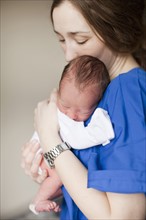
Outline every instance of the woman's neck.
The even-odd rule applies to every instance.
[[[139,67],[138,63],[135,60],[131,55],[126,55],[128,56],[122,55],[122,56],[117,55],[117,57],[116,55],[111,66],[109,69],[109,72],[111,80],[114,79],[114,78],[122,73],[123,73],[127,72],[136,67]]]

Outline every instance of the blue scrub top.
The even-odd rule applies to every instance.
[[[100,145],[82,150],[73,150],[73,152],[85,166],[88,170],[88,178],[87,187],[96,189],[104,192],[127,193],[146,193],[146,120],[146,72],[140,68],[134,68],[134,69],[113,79],[106,90],[103,97],[98,106],[108,111],[110,117],[115,131],[115,137],[109,144],[104,146]],[[62,189],[64,197],[63,203],[62,205],[61,220],[83,220],[87,219],[75,204],[64,187],[63,185]],[[85,122],[85,126],[90,122],[91,117]]]

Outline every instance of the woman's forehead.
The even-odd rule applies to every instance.
[[[62,4],[58,7],[55,8],[53,12],[53,19],[54,31],[59,33],[63,31],[64,30],[66,30],[66,32],[75,33],[86,32],[88,33],[91,29],[90,27],[83,16],[71,3],[67,2],[63,4]]]

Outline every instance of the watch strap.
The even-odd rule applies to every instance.
[[[50,165],[48,166],[52,168],[56,167],[54,165],[54,160],[63,152],[72,148],[71,147],[67,142],[62,142],[62,143],[54,147],[53,149],[48,152],[44,153],[44,157],[47,162],[47,164]]]

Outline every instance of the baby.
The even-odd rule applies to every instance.
[[[114,133],[111,121],[107,112],[103,109],[96,107],[110,81],[109,75],[105,66],[101,61],[96,58],[89,56],[85,55],[72,60],[69,64],[65,66],[60,81],[59,86],[57,103],[58,111],[58,117],[60,129],[60,135],[63,141],[68,142],[72,148],[77,149],[83,149],[102,144],[103,146],[109,143],[114,137]],[[29,207],[31,211],[37,214],[44,211],[52,211],[59,212],[60,208],[58,204],[51,200],[61,195],[61,188],[62,184],[60,179],[54,169],[50,169],[47,165],[43,159],[41,164],[40,169],[46,169],[48,172],[48,176],[41,185],[39,190],[32,203]],[[86,121],[91,115],[91,119],[87,126],[84,125],[84,121]],[[37,139],[39,142],[39,139],[36,132],[35,132],[32,139]],[[43,150],[40,149],[38,153],[39,153]]]

